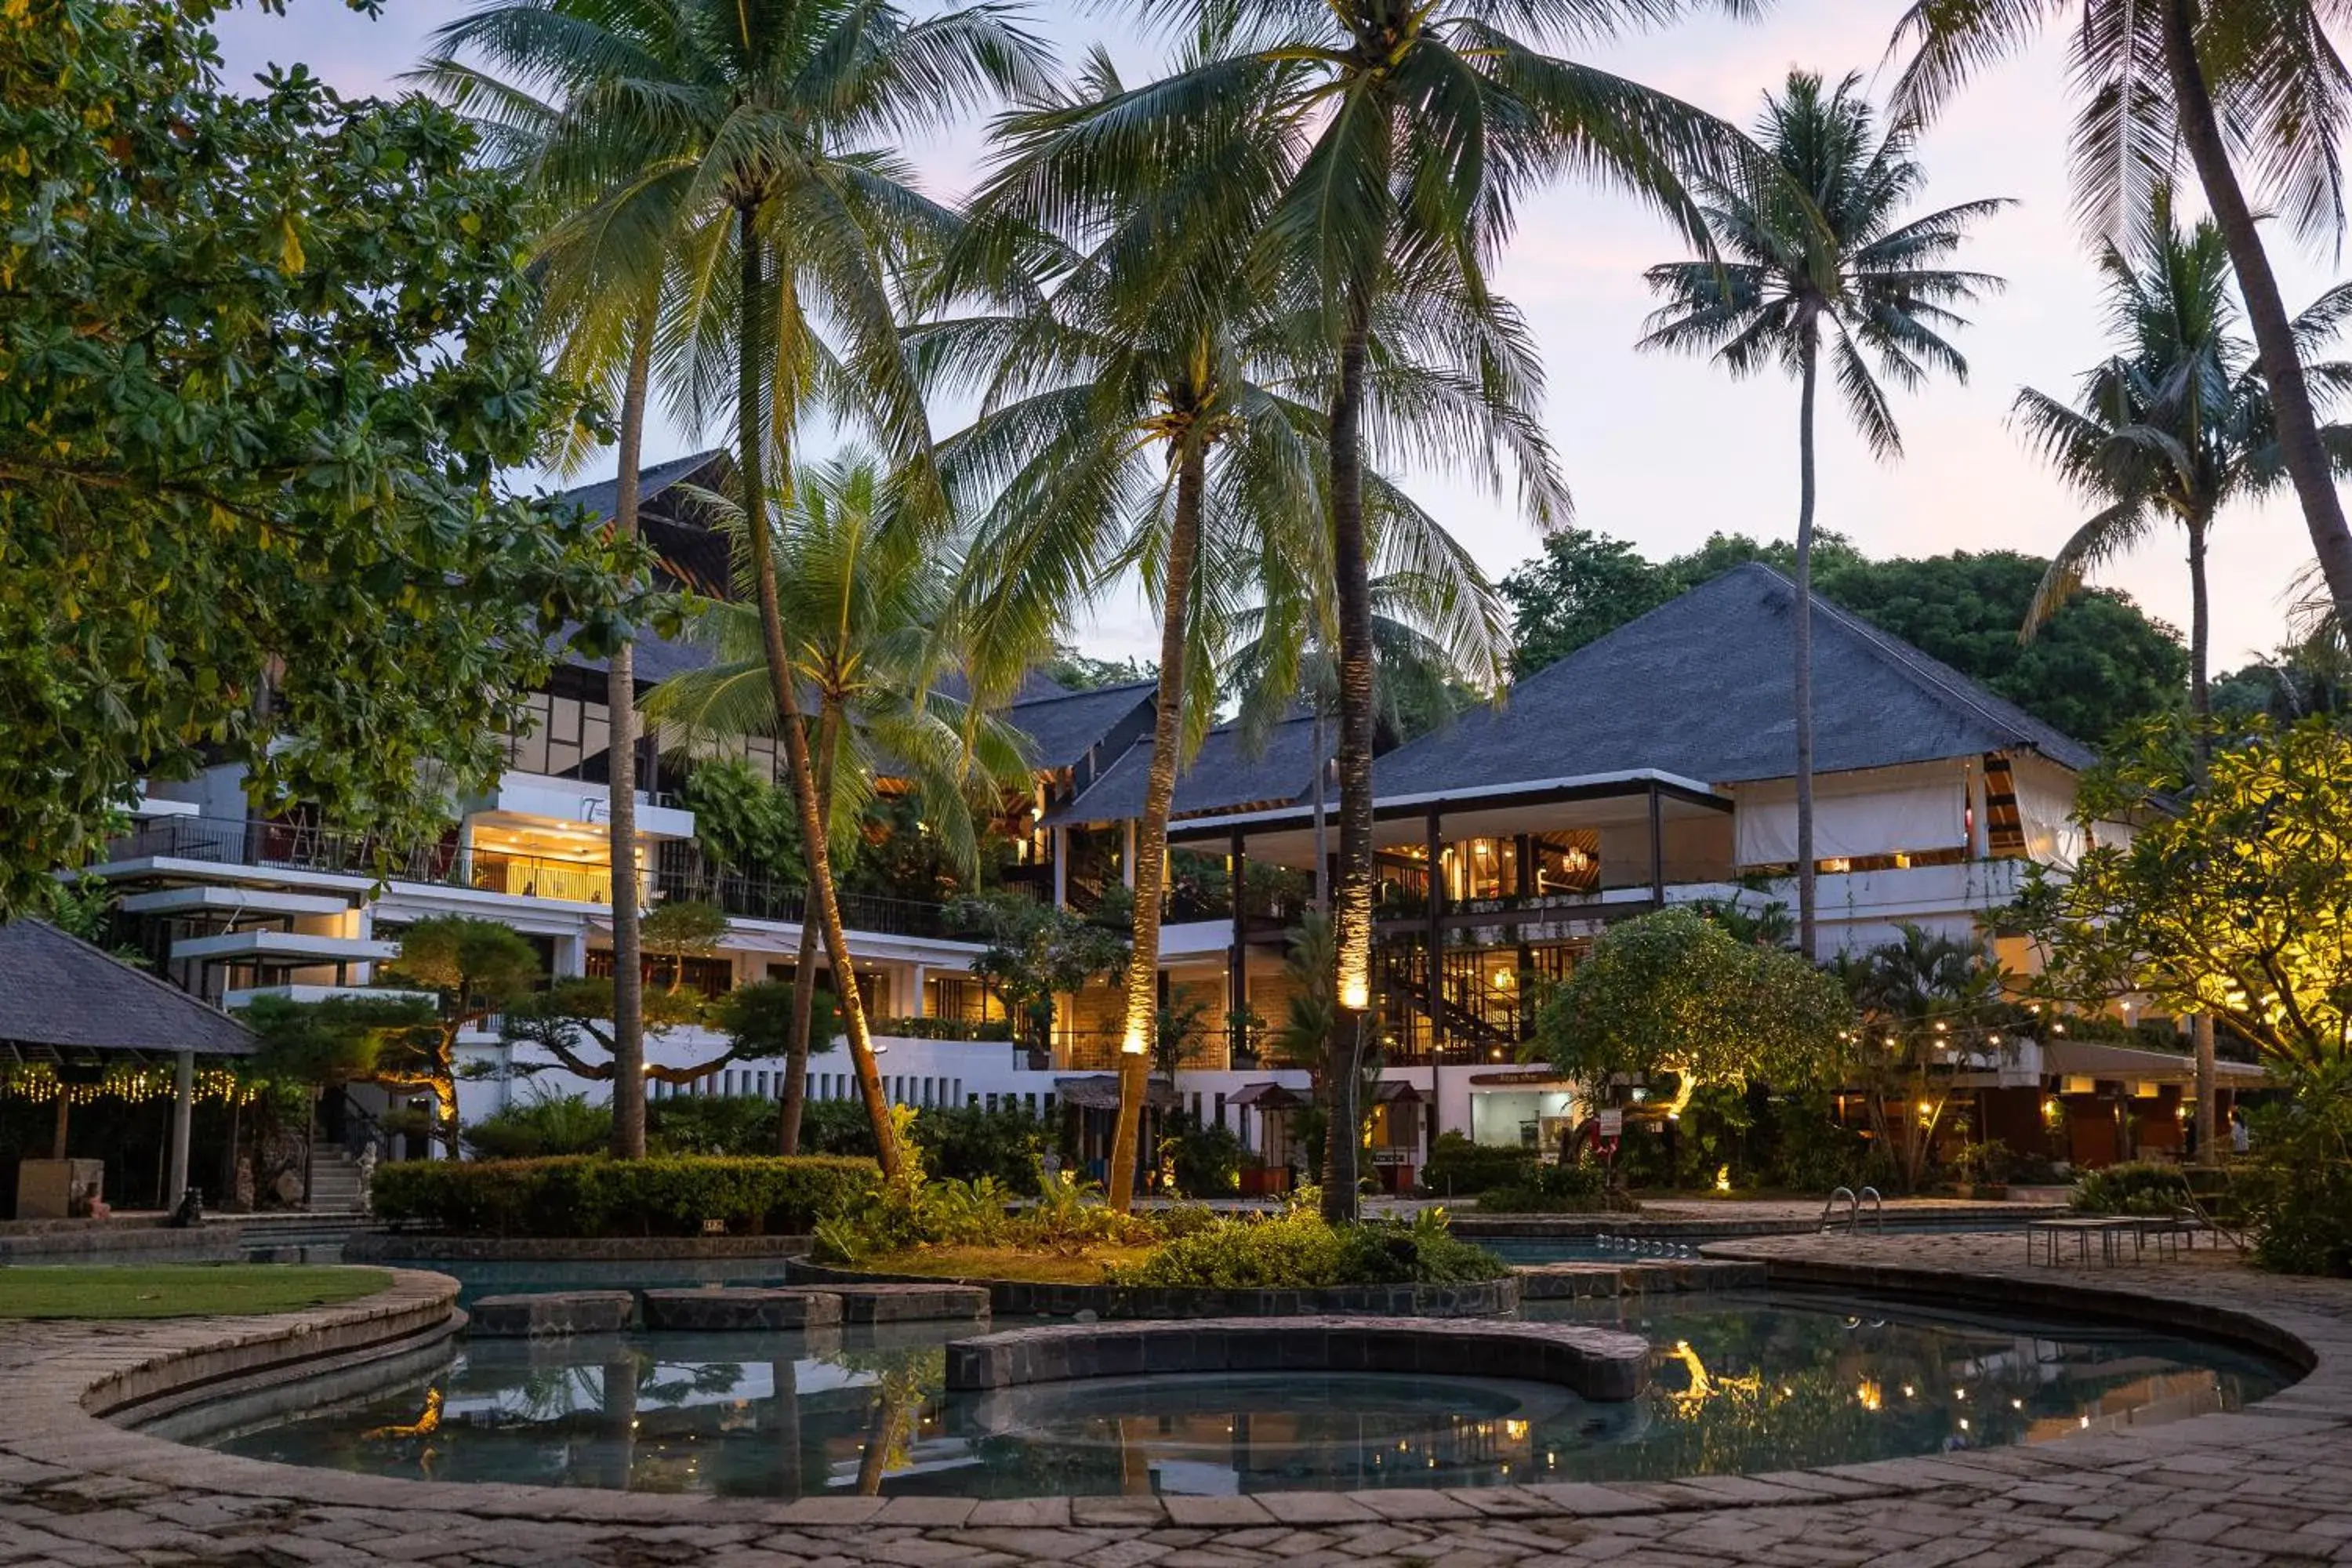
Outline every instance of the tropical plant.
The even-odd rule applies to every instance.
[[[894,462],[911,465],[915,505],[938,493],[929,479],[928,414],[899,341],[895,281],[914,257],[944,237],[951,218],[914,191],[906,164],[879,138],[952,119],[994,86],[1031,94],[1043,89],[1043,52],[999,7],[987,3],[913,21],[886,0],[845,8],[827,0],[625,0],[582,16],[557,11],[562,0],[503,0],[442,34],[446,50],[479,49],[496,64],[552,72],[572,84],[560,144],[578,144],[591,167],[600,149],[625,149],[642,205],[667,216],[657,232],[681,235],[675,320],[692,416],[733,408],[736,479],[750,586],[809,861],[811,904],[832,964],[854,1065],[877,1129],[883,1169],[895,1173],[901,1153],[881,1125],[885,1105],[845,931],[777,579],[768,480],[772,449],[789,471],[801,426],[819,405],[877,434]]]
[[[1056,997],[1078,991],[1096,979],[1122,977],[1132,959],[1123,932],[1109,923],[1010,891],[988,897],[960,900],[950,907],[950,919],[985,944],[968,964],[972,976],[990,988],[1013,1024],[1016,1039],[1033,1054],[1050,1053]]]
[[[1824,353],[1852,422],[1880,458],[1899,457],[1903,444],[1881,379],[1912,389],[1936,370],[1965,381],[1968,365],[1946,335],[1965,321],[1952,310],[1999,286],[1997,279],[1945,266],[1973,224],[2005,204],[1980,199],[1907,220],[1903,215],[1925,182],[1912,125],[1898,117],[1883,132],[1853,75],[1826,92],[1821,76],[1792,70],[1779,96],[1769,96],[1755,133],[1760,155],[1723,176],[1703,175],[1696,183],[1712,244],[1701,258],[1651,268],[1647,280],[1668,301],[1652,315],[1642,347],[1708,353],[1738,377],[1778,365],[1800,383],[1798,515],[1792,615],[1799,944],[1807,959],[1818,958],[1814,841],[1811,608],[1816,479],[1814,402]]]
[[[1899,927],[1899,939],[1856,955],[1842,955],[1838,966],[1860,1016],[1845,1051],[1846,1078],[1864,1089],[1874,1142],[1895,1160],[1906,1192],[1918,1190],[1961,1074],[2012,1053],[2029,1016],[2008,996],[2007,977],[1976,941],[1933,932],[1907,923]]]
[[[468,1125],[464,1137],[476,1157],[492,1161],[593,1153],[611,1141],[613,1114],[610,1106],[593,1104],[579,1094],[540,1094],[502,1107]]]
[[[1611,927],[1567,979],[1549,992],[1538,1007],[1530,1050],[1594,1089],[1596,1097],[1607,1084],[1673,1075],[1677,1088],[1665,1114],[1676,1119],[1700,1088],[1764,1081],[1787,1089],[1828,1077],[1853,1010],[1833,978],[1787,949],[1740,941],[1722,925],[1690,909],[1673,906]]]
[[[2258,500],[2285,484],[2271,392],[2247,345],[2238,337],[2229,255],[2219,225],[2208,217],[2182,229],[2168,186],[2158,187],[2129,249],[2111,240],[2100,247],[2109,320],[2118,352],[2084,375],[2075,405],[2029,388],[2019,394],[2015,412],[2030,440],[2076,491],[2100,508],[2074,531],[2050,563],[2024,620],[2021,636],[2031,638],[2095,568],[2142,542],[2163,521],[2178,522],[2186,532],[2191,592],[2189,690],[2193,745],[2200,763],[2210,751],[2209,613],[2206,564],[2210,526],[2232,501]],[[2352,309],[2352,286],[2338,286],[2292,323],[2299,353],[2306,355],[2332,338]],[[2320,409],[2352,381],[2352,364],[2305,365]],[[2352,426],[2330,424],[2319,432],[2335,465],[2352,468]]]
[[[2340,241],[2345,226],[2341,154],[2352,80],[2327,31],[2343,15],[2329,0],[1915,0],[1899,23],[1889,50],[1916,49],[1895,89],[1895,106],[1906,120],[1930,115],[1982,68],[2027,47],[2044,26],[2070,17],[2070,79],[2086,97],[2072,140],[2077,212],[2087,232],[2115,239],[2130,234],[2186,151],[2233,264],[2273,405],[2281,462],[2298,497],[2328,593],[2352,624],[2352,542],[2297,337],[2257,226],[2257,204],[2270,205],[2306,241]]]
[[[570,626],[597,652],[623,629],[622,574],[638,557],[600,541],[583,521],[517,497],[499,476],[528,466],[570,416],[570,401],[537,362],[516,192],[506,176],[473,164],[468,130],[429,101],[346,100],[299,68],[223,89],[208,0],[30,0],[0,18],[0,206],[11,215],[0,253],[0,912],[46,908],[58,866],[84,863],[117,831],[134,782],[240,766],[257,808],[301,803],[371,838],[381,872],[441,835],[450,797],[485,784]]]
[[[814,736],[801,756],[813,769],[812,803],[831,831],[824,854],[802,838],[815,911],[804,910],[794,984],[798,999],[780,1120],[779,1146],[796,1152],[814,998],[817,946],[835,868],[850,864],[884,779],[918,798],[920,830],[960,865],[977,873],[982,826],[1008,795],[1025,794],[1031,777],[1015,732],[961,699],[933,688],[941,639],[952,639],[948,614],[956,564],[925,531],[890,515],[884,485],[870,460],[852,455],[802,469],[776,501],[768,576],[747,586],[791,633],[781,647],[794,686],[815,700]],[[800,725],[775,702],[768,609],[740,601],[711,601],[699,611],[698,630],[716,649],[716,662],[671,679],[647,702],[648,716],[682,739],[799,732]],[[850,1029],[851,1053],[879,1139],[888,1115],[842,954],[835,954],[835,999]],[[705,507],[738,533],[761,524],[719,497],[703,497]]]

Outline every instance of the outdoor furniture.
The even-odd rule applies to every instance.
[[[2117,1259],[2119,1242],[2128,1236],[2132,1240],[2136,1258],[2141,1244],[2140,1219],[2109,1217],[2068,1217],[2031,1221],[2026,1227],[2030,1265],[2037,1260],[2037,1253],[2045,1256],[2048,1267],[2058,1267],[2061,1243],[2070,1236],[2076,1241],[2077,1262],[2087,1266],[2089,1243],[2094,1235],[2100,1239],[2102,1262],[2112,1267]]]

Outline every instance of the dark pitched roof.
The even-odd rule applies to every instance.
[[[693,479],[702,469],[723,461],[729,456],[725,448],[713,447],[639,469],[639,507],[654,507],[657,498],[675,485]],[[617,476],[562,491],[558,500],[585,508],[599,519],[610,518],[616,500]]]
[[[1504,709],[1466,712],[1449,727],[1379,759],[1376,786],[1381,795],[1409,795],[1618,771],[1656,769],[1712,784],[1784,777],[1794,773],[1791,614],[1795,586],[1771,567],[1749,563],[1711,580],[1516,684]],[[2078,771],[2095,761],[2093,752],[1953,669],[1815,595],[1813,614],[1816,766],[1821,773],[1868,769],[2024,747]]]
[[[0,1042],[61,1048],[123,1048],[159,1053],[186,1051],[208,1055],[246,1055],[254,1049],[254,1038],[245,1026],[187,993],[41,921],[26,918],[0,926]]]
[[[723,483],[731,468],[727,449],[711,448],[641,469],[639,482],[639,530],[673,584],[711,596],[727,596],[731,587],[731,563],[728,538],[700,519],[687,515],[678,497],[664,498],[676,487],[691,482],[709,489]],[[617,477],[563,491],[558,500],[583,507],[600,520],[611,517],[616,499]]]
[[[1034,764],[1046,770],[1078,766],[1097,745],[1115,735],[1138,710],[1150,705],[1157,689],[1154,681],[1141,681],[1080,690],[1069,690],[1034,675],[1004,715],[1010,722],[1032,742]]]
[[[1310,792],[1315,770],[1312,715],[1301,714],[1273,725],[1261,750],[1247,745],[1238,722],[1220,725],[1207,735],[1191,767],[1178,774],[1171,807],[1171,819],[1293,804]],[[1045,815],[1047,824],[1101,824],[1141,816],[1153,748],[1149,737],[1130,748],[1076,800]]]

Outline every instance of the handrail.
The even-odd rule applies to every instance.
[[[1835,1189],[1825,1201],[1821,1219],[1817,1226],[1817,1235],[1828,1232],[1831,1226],[1831,1218],[1839,1197],[1844,1197],[1850,1208],[1849,1235],[1859,1229],[1859,1198],[1852,1188],[1841,1185]]]
[[[1876,1187],[1865,1185],[1862,1189],[1855,1202],[1853,1228],[1858,1234],[1861,1215],[1860,1207],[1861,1200],[1866,1198],[1870,1203],[1874,1216],[1877,1230],[1883,1235],[1885,1230],[1885,1212],[1883,1199]]]

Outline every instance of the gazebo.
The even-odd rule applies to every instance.
[[[53,1161],[63,1162],[71,1077],[79,1068],[172,1065],[173,1099],[167,1169],[168,1203],[176,1207],[187,1190],[196,1057],[238,1058],[253,1053],[255,1038],[240,1023],[184,991],[41,921],[22,917],[0,927],[0,1066],[14,1070],[45,1067],[58,1078],[58,1111]]]

